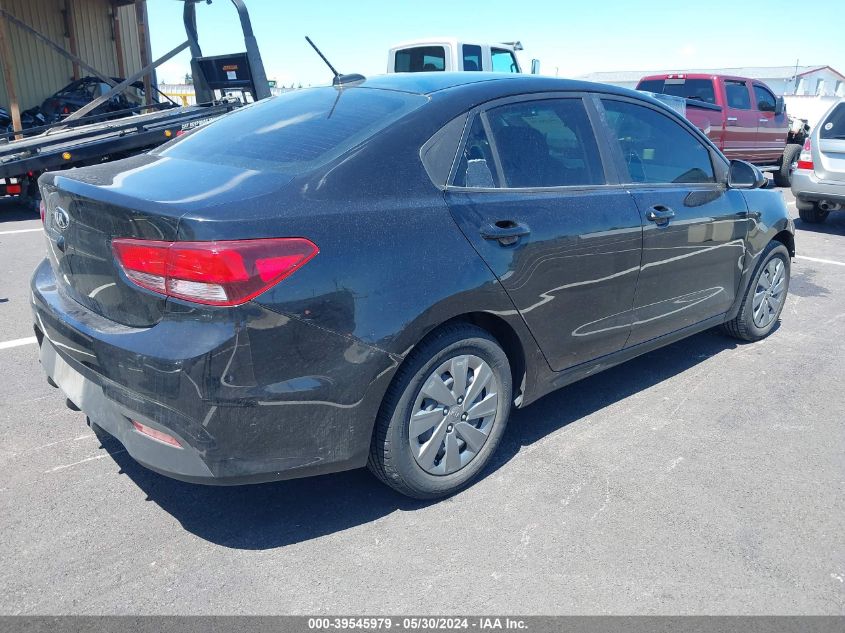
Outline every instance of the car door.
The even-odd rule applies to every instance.
[[[660,107],[619,97],[601,98],[606,123],[623,177],[643,219],[643,255],[634,305],[634,320],[628,347],[724,314],[734,303],[742,269],[747,222],[747,206],[740,192],[727,189],[723,175],[726,165],[692,126]],[[714,158],[722,162],[718,178],[713,163]]]
[[[744,80],[724,79],[722,83],[724,93],[725,117],[724,153],[730,159],[735,158],[747,160],[757,160],[757,133],[758,117],[756,112],[752,108],[752,103],[748,83]]]
[[[758,160],[775,164],[782,155],[784,150],[789,126],[785,112],[776,113],[776,97],[768,88],[761,84],[753,83],[752,86],[758,121],[757,133],[758,153]]]
[[[623,188],[615,184],[596,141],[593,124],[582,96],[548,96],[499,102],[470,116],[446,200],[458,225],[504,287],[554,370],[561,370],[621,349],[630,334],[633,301],[641,254],[641,217],[634,202]]]

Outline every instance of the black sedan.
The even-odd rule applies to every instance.
[[[776,326],[787,295],[795,234],[780,193],[766,190],[763,174],[744,162],[730,162],[689,122],[650,97],[609,86],[531,76],[426,73],[377,77],[353,84],[297,91],[252,105],[147,154],[101,165],[47,174],[40,179],[48,256],[31,279],[34,320],[44,371],[97,430],[116,436],[134,458],[157,472],[197,483],[226,484],[275,480],[367,466],[384,482],[407,495],[428,499],[452,493],[479,476],[495,451],[513,407],[524,407],[554,389],[715,325],[746,341],[766,337]]]

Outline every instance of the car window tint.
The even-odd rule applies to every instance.
[[[515,103],[491,109],[487,114],[507,187],[546,187],[603,184],[605,180],[596,142],[588,116],[580,99],[554,99]]]
[[[476,116],[468,134],[454,180],[453,184],[460,187],[491,188],[498,186],[498,178],[496,177],[491,147],[483,126],[480,116]]]
[[[518,67],[513,53],[509,50],[492,48],[491,51],[492,70],[495,72],[518,73]]]
[[[481,47],[478,45],[463,44],[462,46],[463,66],[464,71],[483,71],[482,60],[482,56]]]
[[[630,182],[655,183],[693,183],[716,182],[709,151],[703,143],[671,118],[650,108],[626,102],[611,100],[603,100],[607,120],[618,143],[627,167]]]
[[[712,80],[708,79],[686,79],[671,78],[664,80],[648,80],[640,82],[637,89],[640,90],[680,97],[687,99],[692,99],[712,104],[716,104],[716,99]]]
[[[829,139],[845,139],[845,103],[840,103],[834,108],[830,114],[821,125],[820,133],[820,138]]]
[[[769,90],[761,86],[755,84],[753,87],[757,109],[761,111],[770,112],[775,112],[776,98]]]
[[[270,169],[289,174],[297,174],[329,161],[366,140],[403,116],[427,103],[427,98],[421,95],[384,90],[356,89],[340,91],[330,86],[293,91],[246,106],[199,129],[173,143],[166,144],[153,153],[174,158],[210,162],[257,170]]]
[[[424,46],[399,50],[395,54],[395,72],[420,72],[441,71],[445,71],[445,49],[441,46]]]
[[[727,104],[729,108],[747,110],[751,110],[751,104],[748,90],[745,82],[726,80],[725,85]]]

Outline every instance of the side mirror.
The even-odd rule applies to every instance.
[[[775,111],[775,115],[782,115],[785,111],[785,103],[783,97],[778,97],[776,100]]]
[[[765,188],[768,182],[768,180],[763,172],[755,166],[747,162],[740,160],[731,160],[728,175],[727,184],[729,188],[736,189],[750,189]]]
[[[531,75],[535,75],[539,74],[540,70],[540,60],[538,59],[532,59],[531,64]]]

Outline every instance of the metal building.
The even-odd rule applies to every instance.
[[[142,69],[151,60],[146,0],[0,0],[0,106],[13,114],[41,104],[43,100],[73,80],[93,74],[86,64],[108,77],[126,77]],[[154,76],[147,76],[145,82],[155,82]]]

